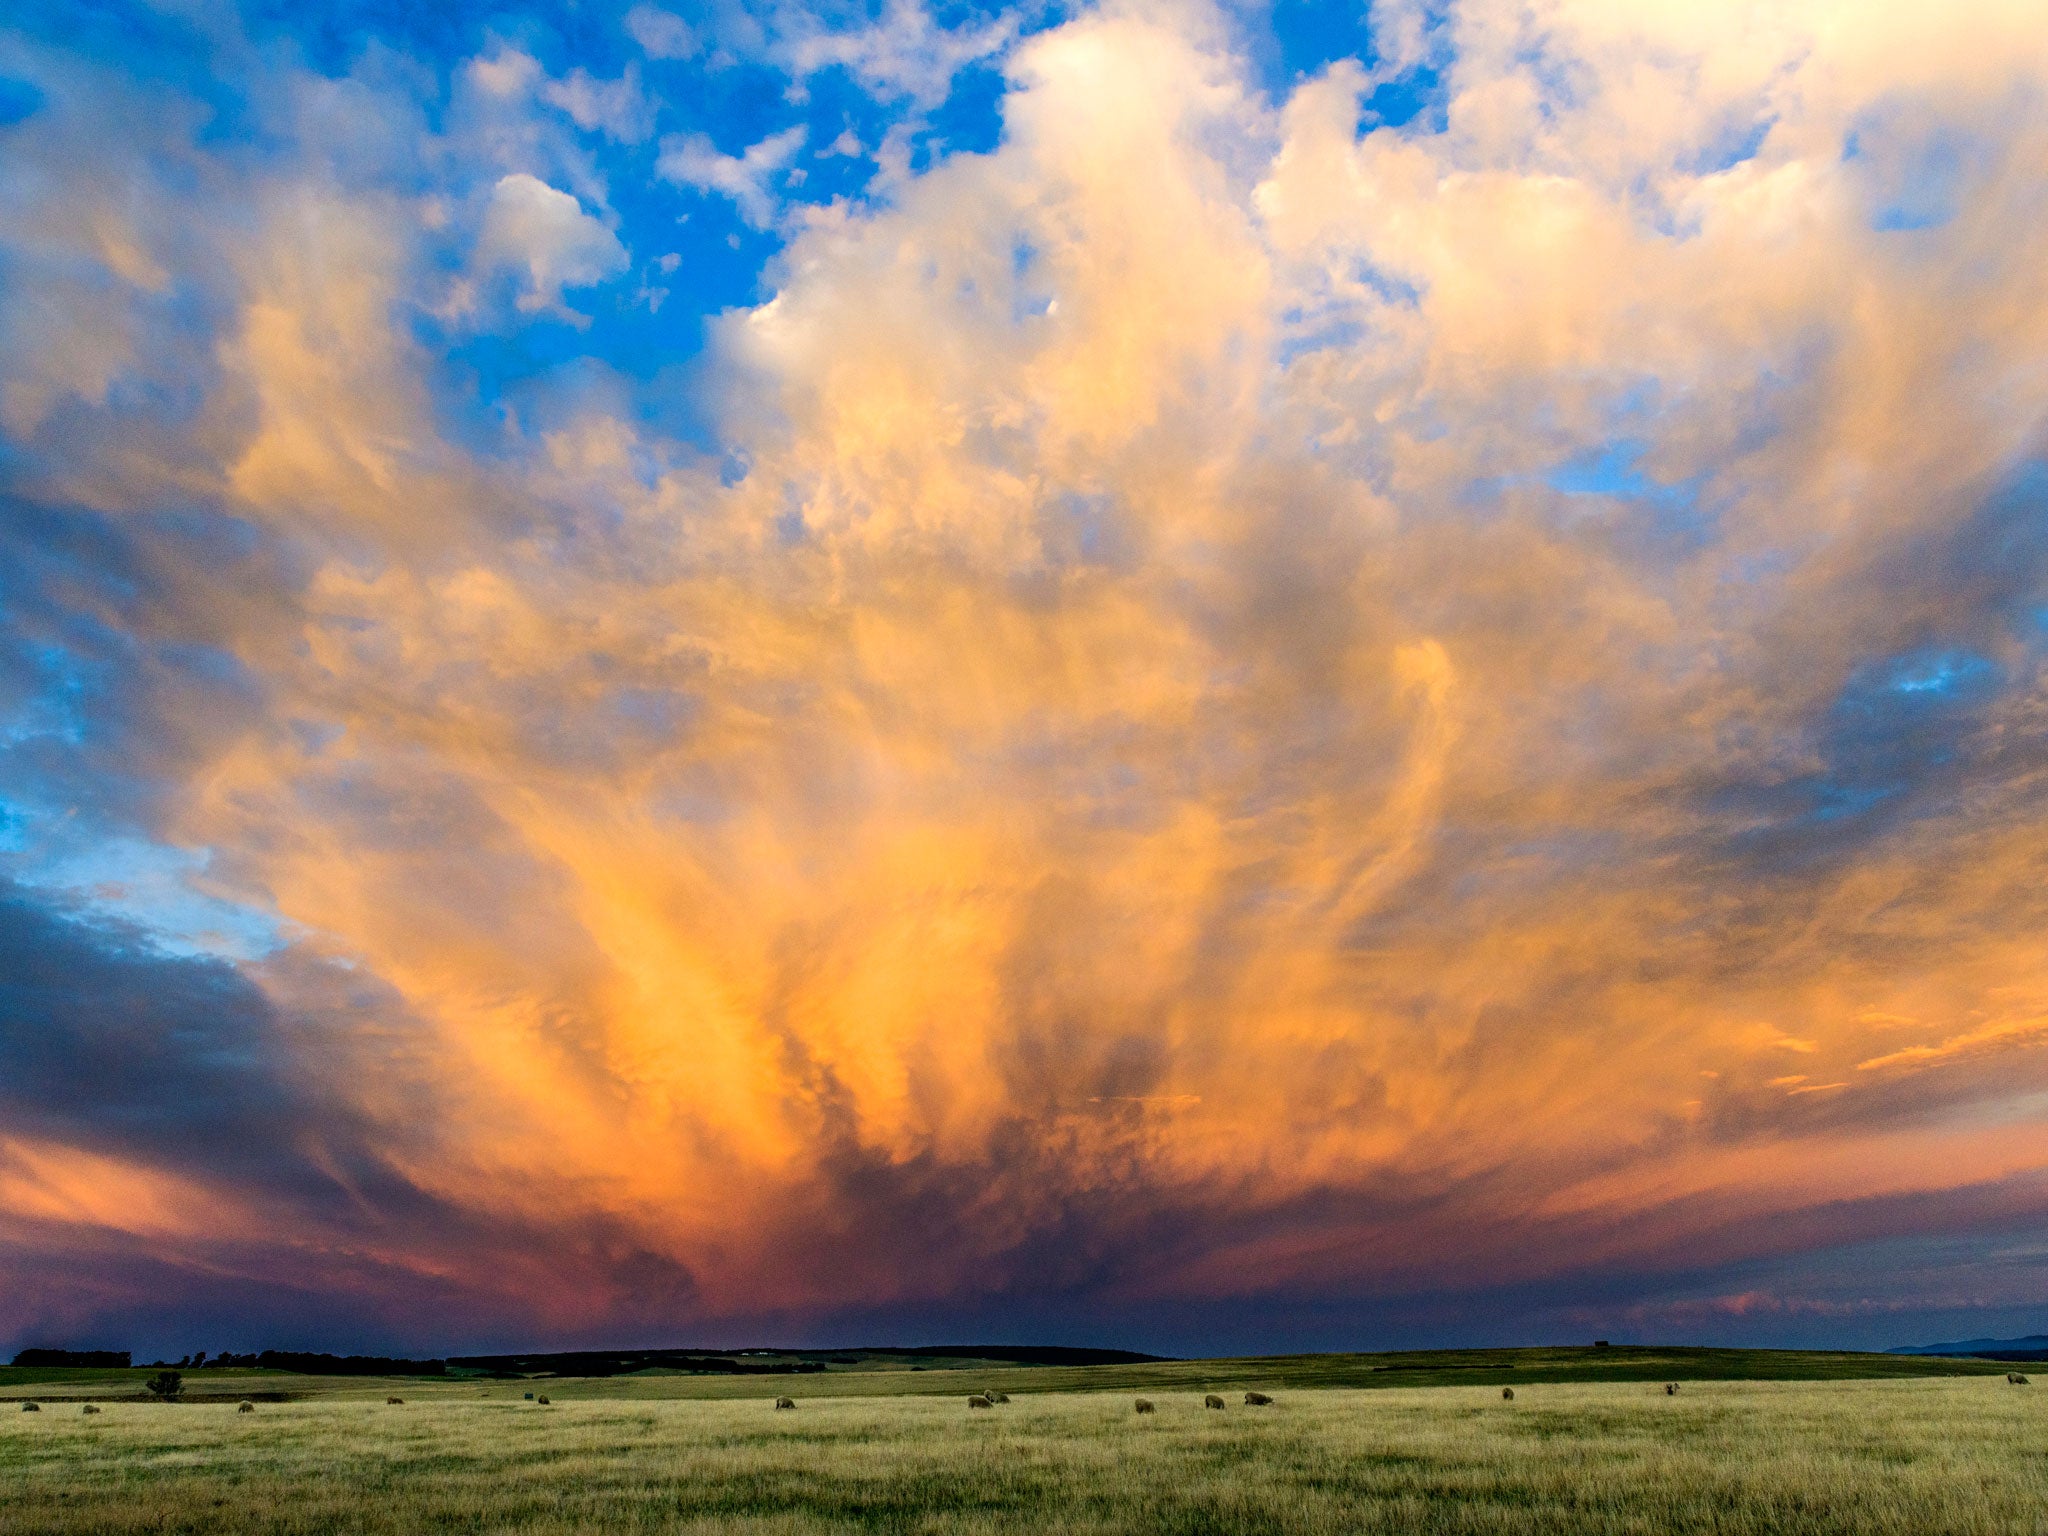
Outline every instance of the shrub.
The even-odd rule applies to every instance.
[[[181,1372],[167,1369],[159,1372],[145,1383],[146,1390],[160,1402],[174,1401],[181,1393],[183,1386]]]

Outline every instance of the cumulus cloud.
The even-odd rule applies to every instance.
[[[800,125],[772,134],[735,155],[721,154],[707,135],[697,133],[664,137],[655,170],[668,181],[732,198],[746,222],[758,230],[772,224],[780,201],[772,183],[786,170],[806,138],[808,129]]]
[[[485,442],[445,422],[452,374],[423,315],[450,257],[402,190],[279,168],[203,241],[154,211],[128,303],[208,277],[216,331],[185,351],[140,325],[71,393],[72,426],[26,443],[7,560],[8,781],[212,858],[209,885],[296,936],[279,957],[158,967],[129,936],[80,939],[107,1004],[4,1047],[48,1102],[0,1159],[18,1252],[106,1252],[86,1190],[113,1168],[189,1262],[381,1233],[353,1286],[584,1337],[644,1316],[813,1328],[851,1317],[1272,1317],[1365,1307],[1426,1333],[1454,1311],[1562,1319],[1596,1290],[1651,1318],[1894,1318],[1948,1284],[1934,1259],[1870,1280],[1858,1244],[1976,1244],[2042,1225],[2048,1166],[2028,1106],[2047,1084],[2048,406],[2039,287],[2048,43],[2030,6],[1815,0],[1770,8],[1464,0],[1376,7],[1379,66],[1338,61],[1269,102],[1218,16],[1182,5],[1114,5],[960,54],[909,6],[814,56],[924,102],[959,58],[1001,57],[1003,136],[990,153],[898,165],[886,197],[787,219],[763,302],[718,317],[701,370],[717,455],[674,442],[602,393]],[[475,270],[511,270],[530,313],[625,270],[625,245],[580,197],[517,167],[531,123],[507,107],[459,143],[490,168]],[[333,1124],[358,1223],[291,1151],[275,1179],[132,1133],[129,1077],[80,1090],[132,1036],[221,1123],[266,1129],[273,1096]],[[664,138],[657,172],[773,227],[802,127],[725,155],[703,134]],[[1360,109],[1391,71],[1434,71],[1441,107],[1391,127]],[[462,90],[504,105],[556,88],[501,51]],[[552,1283],[500,1264],[524,1233],[578,1256]],[[149,365],[188,386],[130,407],[118,380]],[[626,24],[650,56],[684,49],[643,7]],[[2017,1293],[1989,1261],[1952,1271],[2001,1306]]]
[[[630,259],[618,239],[601,221],[584,212],[577,199],[523,172],[501,177],[492,191],[475,251],[479,268],[511,268],[524,273],[525,285],[516,302],[520,310],[565,312],[563,290],[593,286],[623,273]]]

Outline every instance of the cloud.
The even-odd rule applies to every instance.
[[[602,130],[611,140],[627,144],[641,143],[653,133],[654,107],[641,90],[637,67],[629,63],[620,79],[613,81],[597,80],[579,66],[560,81],[550,81],[540,89],[543,98],[564,111],[584,130]]]
[[[625,272],[629,258],[616,236],[597,219],[583,212],[577,199],[523,172],[501,177],[491,193],[476,251],[477,264],[485,270],[508,267],[523,271],[526,281],[517,301],[519,310],[564,312],[563,290],[595,285]]]
[[[650,58],[661,60],[682,60],[690,58],[698,52],[700,44],[693,28],[681,17],[652,5],[638,4],[627,12],[623,22],[626,31]]]
[[[1379,65],[1337,60],[1270,100],[1216,13],[1149,3],[946,30],[912,6],[839,30],[776,22],[795,73],[844,70],[897,109],[855,133],[889,168],[862,196],[782,207],[806,132],[735,112],[659,141],[656,177],[726,199],[777,251],[759,271],[718,269],[732,214],[649,189],[638,86],[498,46],[431,86],[351,79],[419,140],[413,155],[218,146],[202,114],[128,108],[160,132],[146,156],[68,128],[64,78],[10,135],[9,333],[24,336],[0,541],[0,784],[21,894],[14,1080],[27,1085],[0,1161],[12,1249],[95,1277],[75,1306],[46,1286],[16,1318],[140,1319],[152,1291],[204,1316],[202,1274],[268,1319],[340,1294],[352,1330],[404,1319],[570,1340],[645,1326],[805,1331],[946,1318],[1216,1336],[1354,1337],[1361,1316],[1404,1338],[1640,1316],[1703,1329],[1899,1328],[1900,1308],[2017,1304],[1994,1250],[2043,1225],[2048,549],[2040,281],[2048,60],[2028,7],[1608,5],[1378,6]],[[176,955],[142,929],[154,898],[93,894],[89,850],[142,843],[275,937],[237,957]],[[626,247],[662,252],[672,297],[511,347],[475,334],[449,283],[508,281],[529,315],[626,271]],[[914,154],[921,115],[973,60],[1000,62],[1002,134],[985,154]],[[737,78],[640,9],[626,26],[691,88]],[[1438,107],[1392,127],[1362,107],[1391,68],[1428,68]],[[37,304],[107,330],[77,369]],[[273,124],[334,90],[275,82]],[[1871,1244],[1918,1255],[1868,1284]],[[671,433],[678,372],[702,418]]]
[[[779,203],[771,182],[786,169],[807,137],[807,129],[800,125],[770,135],[733,157],[719,152],[708,136],[699,133],[664,137],[655,171],[666,180],[731,197],[749,226],[765,230],[774,219]]]
[[[889,98],[906,98],[927,110],[943,103],[961,69],[1001,54],[1017,34],[1017,17],[1002,14],[979,26],[942,27],[919,0],[890,0],[882,16],[864,29],[832,30],[814,25],[792,28],[775,52],[799,80],[836,66],[845,68],[874,93]]]

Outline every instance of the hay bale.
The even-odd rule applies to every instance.
[[[1515,1394],[1512,1387],[1504,1387],[1502,1394],[1503,1400],[1513,1401]]]
[[[1204,1405],[1206,1409],[1221,1410],[1227,1408],[1224,1399],[1220,1396],[1212,1393],[1205,1396]]]
[[[1155,1412],[1154,1404],[1149,1400],[1140,1398],[1135,1400],[1135,1412],[1139,1414],[1150,1414]]]
[[[780,1396],[775,1399],[774,1406],[775,1411],[792,1410],[796,1407],[794,1400],[786,1396]]]
[[[82,1404],[82,1413],[86,1415],[96,1415],[100,1414],[102,1410],[98,1405],[90,1403]]]
[[[1245,1406],[1262,1406],[1271,1405],[1275,1399],[1265,1393],[1256,1391],[1247,1391],[1244,1396]]]
[[[977,1394],[967,1397],[967,1406],[971,1409],[990,1409],[993,1405],[990,1400],[984,1395]]]
[[[253,1401],[244,1399],[240,1401],[237,1408],[237,1413],[252,1413],[256,1410]]]
[[[22,1412],[40,1412],[40,1406],[38,1403],[31,1401],[22,1403]]]

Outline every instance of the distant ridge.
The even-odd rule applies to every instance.
[[[1925,1356],[1941,1356],[2020,1361],[2048,1361],[2048,1334],[2036,1334],[2014,1339],[1978,1339],[1935,1344],[1894,1347],[1886,1352],[1891,1354]]]
[[[1056,1346],[961,1344],[936,1346],[863,1348],[850,1353],[923,1357],[987,1359],[1034,1365],[1075,1365],[1166,1363],[1177,1358],[1116,1349]]]
[[[802,1350],[757,1348],[720,1351],[663,1349],[530,1352],[452,1357],[446,1362],[450,1369],[518,1374],[548,1373],[589,1377],[620,1375],[649,1369],[735,1375],[801,1374],[823,1372],[831,1365],[855,1365],[871,1360],[912,1359],[980,1361],[1043,1366],[1117,1365],[1166,1363],[1172,1358],[1123,1350],[1062,1346],[960,1344],[928,1346],[858,1346]]]

